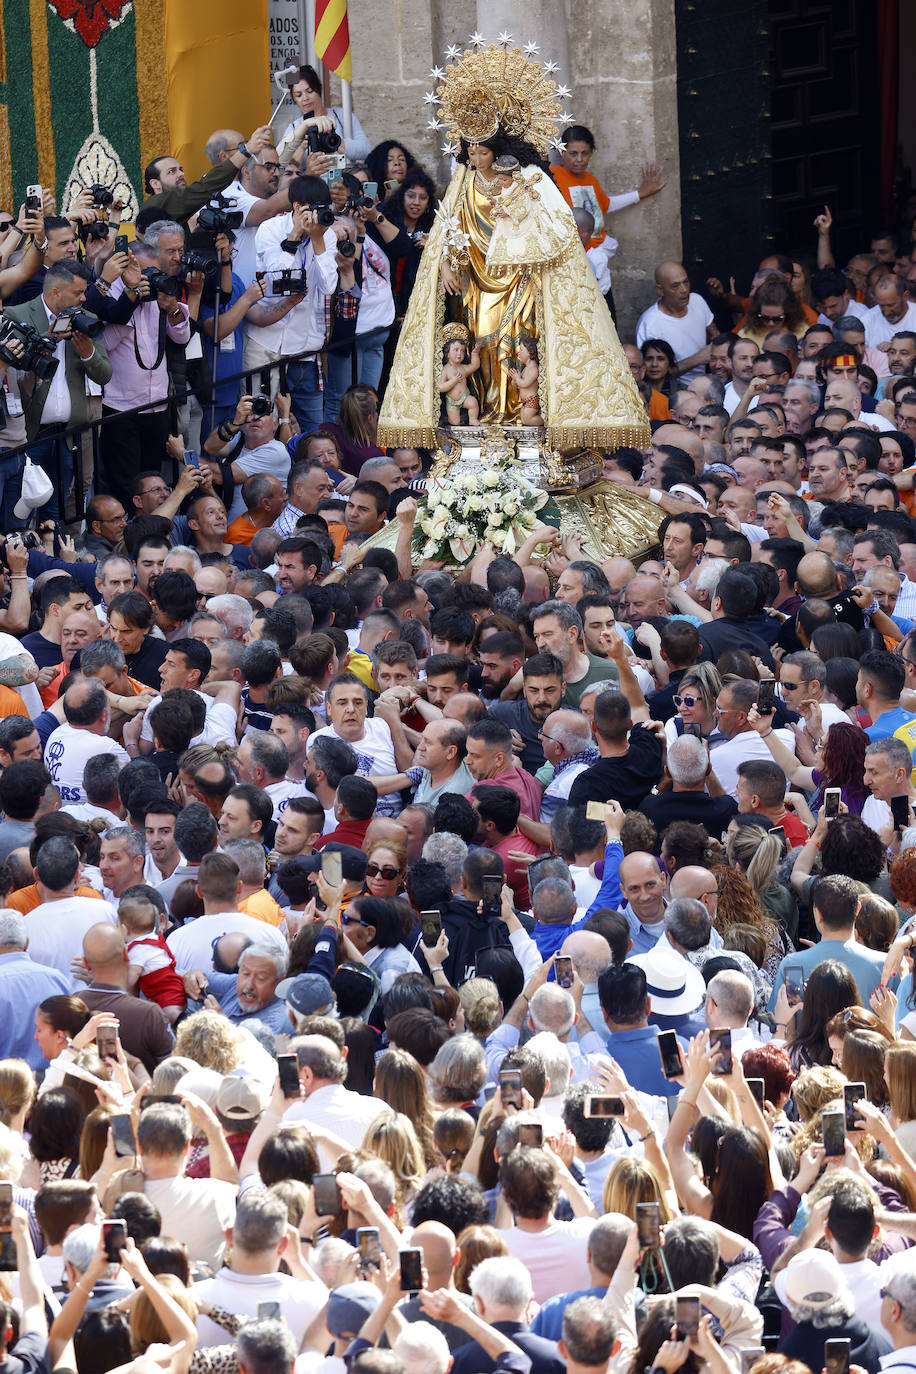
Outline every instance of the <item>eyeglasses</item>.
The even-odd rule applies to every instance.
[[[879,1291],[880,1298],[889,1298],[891,1301],[900,1305],[899,1301],[888,1288],[881,1288]]]
[[[280,171],[281,164],[277,161],[272,161],[270,162],[262,162],[259,164],[262,168],[273,171]]]
[[[555,738],[546,734],[542,731],[539,731],[537,737],[544,742],[558,742]]]
[[[673,699],[676,707],[686,706],[691,709],[697,705],[702,703],[702,699],[693,696],[683,695],[675,695]]]
[[[368,863],[366,869],[366,877],[376,877],[380,876],[387,881],[391,881],[400,875],[400,871],[397,867],[389,865],[381,866],[372,863]]]
[[[702,901],[703,900],[714,896],[718,896],[718,887],[700,893],[698,899]]]

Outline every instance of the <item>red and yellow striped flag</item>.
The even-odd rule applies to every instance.
[[[325,66],[347,82],[352,81],[352,69],[349,32],[346,0],[316,0],[316,14],[315,51]]]

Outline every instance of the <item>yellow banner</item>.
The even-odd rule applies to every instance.
[[[165,0],[165,37],[171,154],[182,162],[189,183],[209,168],[203,147],[210,134],[221,127],[239,130],[245,137],[270,118],[267,0]]]

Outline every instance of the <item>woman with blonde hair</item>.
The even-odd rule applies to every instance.
[[[680,681],[674,701],[678,713],[665,724],[666,743],[669,747],[684,730],[685,724],[699,724],[703,738],[707,738],[717,728],[716,701],[722,686],[722,678],[716,667],[709,663],[698,663],[687,669]]]
[[[372,1094],[398,1114],[403,1114],[412,1122],[428,1169],[439,1162],[433,1140],[434,1117],[430,1105],[426,1075],[412,1055],[403,1050],[387,1049],[376,1060]]]
[[[654,1168],[644,1159],[631,1156],[624,1156],[616,1161],[607,1175],[602,1193],[602,1208],[605,1213],[611,1212],[620,1213],[635,1221],[637,1203],[658,1203],[660,1208],[660,1219],[663,1224],[672,1219],[672,1213],[667,1201],[662,1183]]]
[[[375,1156],[388,1165],[394,1175],[396,1190],[396,1211],[400,1216],[419,1190],[425,1180],[426,1166],[422,1150],[411,1120],[402,1113],[384,1112],[368,1127],[361,1146],[363,1156]]]
[[[727,858],[734,868],[745,876],[763,908],[768,945],[766,964],[777,951],[777,962],[795,949],[790,936],[798,936],[798,909],[794,897],[786,885],[779,882],[776,876],[778,866],[783,856],[781,843],[776,835],[756,825],[743,825],[734,829],[727,840]]]
[[[29,1065],[22,1059],[5,1059],[0,1061],[0,1122],[18,1134],[23,1134],[25,1120],[35,1096],[35,1080]]]
[[[501,1022],[499,993],[495,983],[490,978],[474,977],[464,982],[458,990],[459,1001],[464,1011],[465,1026],[469,1032],[484,1041]]]
[[[460,1292],[470,1295],[469,1279],[474,1269],[484,1260],[497,1257],[503,1257],[509,1254],[508,1248],[500,1233],[491,1225],[475,1224],[464,1228],[457,1237],[458,1260],[454,1280],[456,1289]]]
[[[820,1114],[827,1102],[842,1094],[845,1079],[842,1073],[832,1065],[812,1065],[799,1072],[792,1086],[791,1093],[800,1121],[806,1123]]]
[[[224,1075],[241,1066],[241,1043],[239,1033],[234,1025],[221,1013],[201,1009],[180,1023],[177,1030],[174,1055],[192,1060],[195,1064],[212,1069],[216,1072]]]

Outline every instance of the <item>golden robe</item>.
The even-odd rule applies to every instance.
[[[551,179],[534,166],[523,169],[524,182],[536,193],[532,211],[515,234],[513,227],[494,236],[494,206],[478,187],[472,167],[458,166],[443,202],[470,238],[469,264],[460,270],[462,297],[446,298],[439,269],[446,246],[444,228],[437,217],[422,256],[379,417],[378,443],[383,446],[435,446],[440,417],[438,380],[442,364],[442,329],[448,318],[461,320],[481,347],[481,369],[468,379],[481,399],[481,423],[518,423],[519,397],[501,364],[515,356],[519,337],[529,333],[539,340],[539,389],[548,445],[554,448],[645,446],[649,443],[649,422],[595,275],[582,248],[570,210]]]

